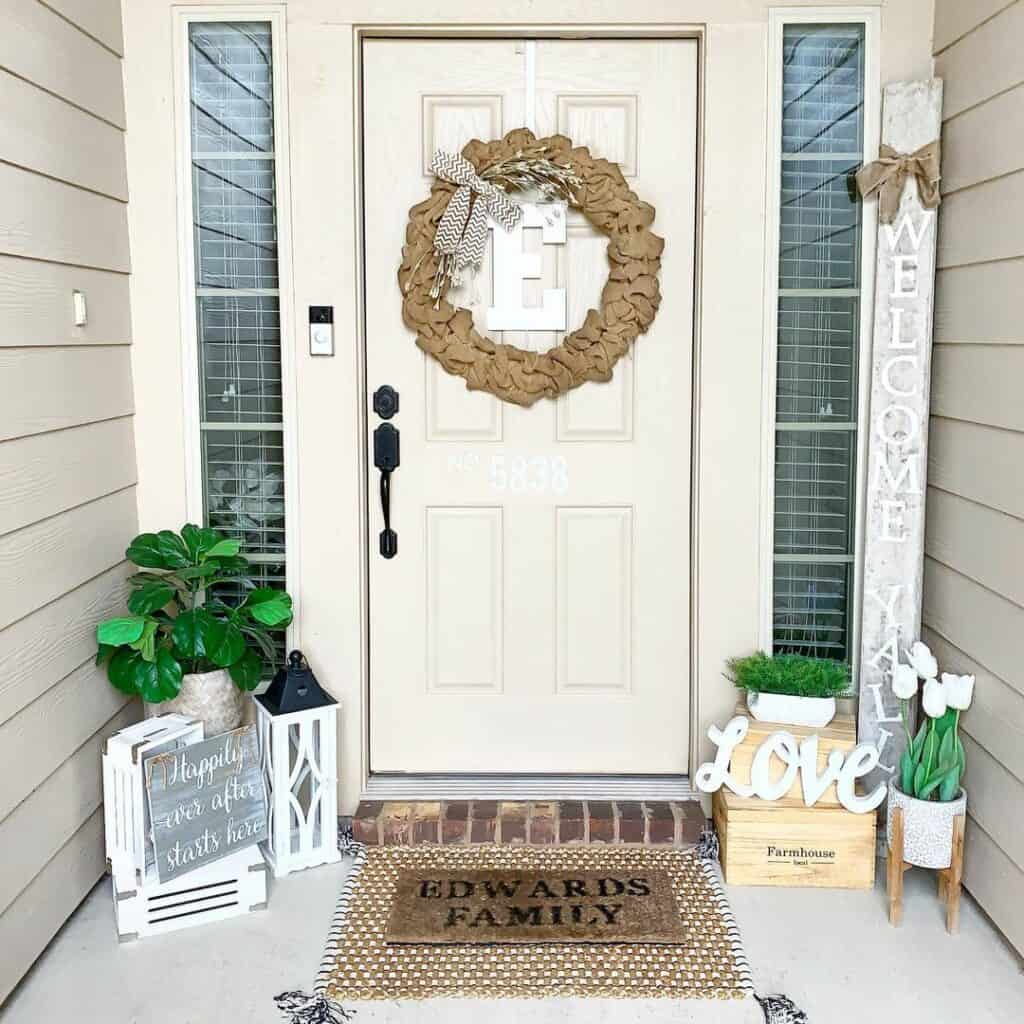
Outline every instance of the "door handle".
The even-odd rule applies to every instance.
[[[399,431],[391,424],[386,422],[377,426],[374,431],[374,465],[380,472],[380,496],[384,527],[379,536],[380,555],[388,560],[397,554],[397,534],[390,526],[391,498],[391,474],[400,465]]]

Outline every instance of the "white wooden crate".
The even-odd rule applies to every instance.
[[[160,883],[157,879],[154,865],[150,865],[142,885],[133,884],[129,891],[119,891],[115,880],[113,891],[119,941],[128,941],[240,916],[267,907],[267,866],[257,846],[253,845],[234,854],[197,869],[166,883]]]
[[[143,776],[143,758],[173,750],[203,740],[204,728],[201,722],[179,714],[169,714],[148,719],[115,733],[105,741],[102,755],[107,866],[118,892],[128,893],[141,883],[146,863],[153,861],[153,854]]]

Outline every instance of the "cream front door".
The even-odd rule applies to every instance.
[[[689,719],[691,382],[694,278],[697,46],[692,40],[389,40],[366,40],[363,55],[366,348],[369,457],[370,767],[373,772],[684,774],[687,769]],[[401,319],[396,273],[409,209],[429,194],[429,159],[436,149],[458,152],[470,138],[489,139],[526,124],[540,136],[559,132],[620,165],[632,188],[658,210],[653,229],[666,239],[661,278],[663,301],[655,322],[605,384],[588,383],[563,398],[524,409],[472,392],[419,350]],[[525,305],[541,305],[543,289],[565,288],[570,331],[597,302],[607,274],[606,239],[570,210],[565,244],[541,244],[539,228],[524,231],[524,247],[541,255],[542,277],[523,284]],[[391,478],[391,519],[399,543],[396,557],[384,559],[376,548],[382,520],[371,433],[383,421],[372,411],[370,395],[385,383],[399,392],[400,465]],[[457,304],[471,307],[483,333],[494,279],[490,257],[475,282],[451,294]],[[556,344],[555,332],[504,332],[499,339],[537,350]]]

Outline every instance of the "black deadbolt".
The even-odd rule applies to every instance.
[[[389,385],[383,385],[374,392],[372,403],[374,412],[383,419],[387,420],[392,418],[399,410],[399,393]]]

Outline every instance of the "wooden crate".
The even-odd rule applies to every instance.
[[[102,767],[107,867],[118,890],[125,893],[142,884],[145,866],[154,859],[143,776],[143,760],[150,756],[175,750],[204,739],[203,722],[178,714],[167,714],[147,719],[121,730],[105,740],[102,753]]]
[[[856,724],[852,714],[838,714],[828,726],[813,728],[758,721],[751,718],[748,733],[742,744],[734,749],[730,762],[730,773],[738,782],[749,783],[752,761],[759,747],[775,732],[783,731],[793,735],[798,744],[814,734],[819,737],[818,747],[817,770],[820,775],[824,770],[828,754],[833,750],[840,750],[844,756],[856,746]],[[793,806],[804,806],[801,780],[799,773],[795,782],[781,802]],[[841,807],[834,782],[817,802],[816,806],[829,807]],[[779,779],[786,765],[776,756],[771,757],[772,779]],[[736,714],[749,717],[749,712],[742,706],[737,706]]]
[[[144,881],[125,891],[120,891],[115,881],[112,886],[119,941],[123,942],[235,917],[267,908],[267,866],[256,844],[165,883],[159,883],[153,863],[148,865]]]
[[[841,807],[815,806],[809,809],[801,803],[764,801],[757,798],[743,799],[723,788],[713,794],[714,823],[720,842],[720,855],[725,879],[728,884],[850,888],[872,888],[875,874],[875,813],[855,814]]]

